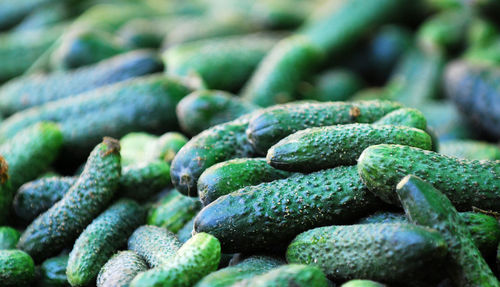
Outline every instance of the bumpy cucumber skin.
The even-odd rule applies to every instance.
[[[224,268],[214,272],[206,276],[195,285],[195,287],[224,287],[233,286],[236,282],[256,276],[264,273],[285,263],[284,262],[275,258],[267,256],[252,256],[235,265]]]
[[[15,249],[18,241],[20,237],[20,232],[13,228],[8,226],[0,226],[0,250]]]
[[[442,235],[448,247],[448,252],[446,269],[454,284],[458,286],[500,286],[499,282],[481,255],[474,243],[471,236],[459,214],[446,196],[430,184],[415,176],[409,175],[404,178],[398,183],[396,191],[405,211],[411,222],[421,225],[427,226],[436,230]]]
[[[334,101],[344,101],[363,88],[364,85],[362,79],[354,73],[348,70],[336,69],[334,70],[329,70],[316,76],[310,84],[300,88],[300,93],[302,94],[302,98],[323,102]]]
[[[9,168],[9,174],[12,187],[15,190],[26,182],[34,179],[48,168],[56,158],[63,143],[63,137],[60,126],[54,123],[43,122],[35,124],[24,129],[11,138],[3,142],[0,146],[0,154],[4,156]]]
[[[5,286],[28,286],[34,278],[35,274],[34,265],[33,259],[26,253],[20,250],[0,250],[0,285]]]
[[[212,166],[203,172],[198,181],[198,192],[201,203],[205,206],[222,196],[228,194],[241,188],[288,177],[292,175],[292,173],[284,171],[271,167],[264,158],[242,158],[225,161]]]
[[[292,171],[311,171],[324,169],[344,165],[355,165],[358,158],[365,148],[373,145],[385,143],[390,144],[397,144],[413,146],[428,150],[430,150],[432,145],[430,136],[421,130],[409,127],[389,125],[355,124],[341,125],[311,128],[299,131],[281,140],[269,149],[266,158],[269,164],[275,168]]]
[[[150,208],[149,213],[147,218],[147,222],[149,225],[153,225],[165,228],[175,233],[179,231],[184,225],[196,215],[201,208],[201,202],[196,198],[188,197],[181,194],[177,190],[173,190],[168,194],[159,200],[154,206]]]
[[[60,256],[50,258],[46,260],[41,264],[40,271],[40,282],[38,286],[43,287],[65,287],[70,285],[67,279],[66,272],[69,256],[65,254]]]
[[[266,154],[269,148],[283,138],[300,130],[312,127],[328,126],[340,124],[359,123],[370,123],[379,119],[386,114],[401,107],[398,103],[374,100],[375,101],[314,103],[306,102],[275,106],[256,114],[251,118],[246,132],[248,139],[257,152],[261,154]]]
[[[184,243],[192,237],[192,235],[194,228],[194,223],[195,217],[194,217],[186,223],[177,233],[176,235],[180,242]]]
[[[421,177],[441,190],[452,202],[458,210],[471,210],[473,206],[488,210],[500,210],[500,166],[499,161],[488,161],[466,160],[446,156],[431,151],[427,151],[412,147],[397,145],[387,145],[383,144],[365,148],[358,161],[358,171],[363,181],[371,191],[384,201],[394,204],[398,204],[397,196],[394,192],[396,185],[404,176],[411,174]]]
[[[97,278],[97,287],[127,287],[136,275],[141,272],[146,271],[148,268],[147,264],[142,257],[133,251],[128,250],[126,251],[121,251],[111,257],[101,269]]]
[[[176,127],[175,107],[179,100],[189,93],[190,89],[178,80],[159,75],[153,75],[129,80],[93,90],[68,99],[64,99],[21,111],[2,123],[0,130],[0,138],[5,141],[5,139],[11,137],[21,129],[36,122],[51,120],[59,123],[63,134],[65,150],[76,155],[86,155],[105,135],[119,138],[127,133],[140,130],[146,132],[154,132]]]
[[[200,232],[207,232],[217,237],[221,242],[225,253],[262,250],[290,240],[299,233],[312,228],[325,225],[349,223],[380,207],[380,202],[368,191],[357,174],[356,167],[347,167],[344,166],[308,174],[297,174],[287,178],[244,188],[230,194],[221,197],[201,210],[195,220],[195,231]]]
[[[425,116],[419,110],[412,108],[402,108],[391,112],[387,114],[378,120],[374,122],[374,124],[381,125],[391,125],[406,126],[416,128],[422,130],[427,130],[427,122]]]
[[[157,139],[151,152],[150,157],[153,161],[155,159],[164,161],[170,164],[176,155],[179,151],[189,140],[183,135],[177,132],[167,132],[161,136]]]
[[[310,286],[325,287],[329,286],[326,278],[322,271],[318,267],[296,264],[289,264],[278,267],[264,274],[255,276],[255,277],[238,282],[232,286],[237,287],[272,287],[279,286],[283,287],[288,286],[306,287]]]
[[[8,168],[8,164],[2,155],[0,155],[0,224],[4,224],[6,221],[8,215],[11,208],[12,199],[13,195],[13,190],[9,178]]]
[[[38,262],[53,255],[73,242],[81,232],[107,205],[114,195],[121,173],[119,147],[119,142],[111,138],[104,138],[103,142],[95,147],[89,157],[82,173],[76,182],[59,202],[35,219],[26,229],[22,235],[18,244],[18,248],[27,252]]]
[[[386,287],[386,285],[370,280],[366,280],[354,279],[356,280],[351,280],[341,285],[341,287]]]
[[[148,225],[144,225],[135,230],[128,240],[128,249],[134,251],[142,257],[148,264],[152,268],[161,266],[166,264],[171,260],[182,245],[172,232],[168,231],[167,229]]]
[[[163,66],[155,54],[149,51],[135,51],[112,58],[95,65],[68,72],[56,72],[49,74],[38,74],[17,78],[4,85],[0,89],[0,112],[4,115],[10,115],[14,113],[34,106],[38,106],[48,102],[72,96],[103,86],[151,73],[160,71]]]
[[[198,233],[190,239],[179,249],[175,258],[165,265],[159,268],[155,268],[140,274],[134,278],[130,285],[131,287],[148,286],[169,286],[188,287],[193,285],[202,278],[207,275],[216,270],[219,264],[221,253],[221,247],[217,238],[205,233]]]
[[[52,177],[42,178],[23,184],[19,189],[14,198],[13,205],[16,215],[28,222],[30,222],[35,219],[38,215],[46,211],[54,204],[62,198],[76,181],[77,177],[66,177],[54,176]]]
[[[213,126],[234,120],[241,116],[249,113],[257,109],[257,106],[241,99],[227,92],[215,90],[203,90],[196,91],[187,96],[179,102],[176,109],[176,113],[182,130],[192,135],[195,135]]]
[[[440,143],[439,152],[445,155],[467,159],[478,160],[500,160],[500,147],[490,143],[486,142],[470,140],[451,140]]]
[[[171,170],[171,176],[172,182],[177,190],[185,195],[194,197],[198,195],[197,188],[197,182],[199,177],[205,169],[217,163],[235,158],[250,157],[255,154],[254,149],[248,141],[245,132],[248,126],[248,122],[252,113],[243,116],[233,121],[218,125],[208,129],[194,137],[185,145],[181,149],[172,161]]]
[[[447,65],[445,76],[445,88],[447,94],[468,119],[486,131],[494,138],[500,139],[500,104],[500,94],[498,91],[500,74],[500,70],[494,67],[475,65],[467,62],[457,61]]]
[[[119,194],[125,197],[137,200],[145,200],[165,188],[170,184],[170,165],[163,161],[157,160],[150,162],[145,162],[133,164],[126,166],[122,169],[122,175],[119,184]]]
[[[320,267],[326,275],[337,280],[348,280],[358,278],[362,278],[384,282],[403,283],[410,278],[417,279],[429,276],[427,267],[432,266],[436,267],[443,263],[447,253],[447,245],[442,236],[436,231],[429,228],[417,226],[412,224],[390,223],[379,223],[370,224],[322,227],[307,231],[297,236],[290,244],[286,253],[287,261],[291,263],[309,264]]]

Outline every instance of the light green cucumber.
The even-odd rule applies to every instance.
[[[18,241],[21,235],[19,231],[11,227],[7,226],[0,226],[0,250],[15,249]]]
[[[243,280],[234,284],[233,287],[285,287],[290,286],[305,287],[309,286],[326,287],[328,286],[327,280],[323,272],[318,267],[298,264],[288,264],[290,265],[285,265],[275,268],[267,273]]]
[[[133,251],[128,250],[126,251],[121,251],[111,257],[101,269],[98,275],[96,283],[97,287],[127,287],[136,275],[140,272],[146,271],[148,268],[147,264],[142,257]]]

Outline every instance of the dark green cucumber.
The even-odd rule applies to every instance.
[[[175,156],[184,145],[188,142],[188,138],[181,134],[177,132],[167,132],[159,137],[154,144],[148,157],[152,160],[161,160],[170,164]]]
[[[176,235],[180,242],[184,243],[189,239],[193,236],[192,235],[194,228],[194,223],[195,217],[194,217],[186,223],[185,224],[177,233]]]
[[[65,287],[70,286],[66,274],[66,270],[68,263],[69,256],[66,254],[50,258],[46,260],[41,264],[40,269],[40,280],[37,286],[44,287]]]
[[[329,286],[327,282],[328,282],[323,272],[318,267],[298,264],[291,264],[278,267],[264,274],[240,281],[233,285],[235,287],[285,287],[289,286],[304,287],[312,286],[323,287]]]
[[[330,278],[337,280],[346,280],[361,278],[391,283],[404,283],[408,280],[427,278],[430,274],[429,267],[439,267],[445,260],[447,253],[447,245],[440,233],[430,228],[422,227],[411,224],[397,223],[375,223],[369,224],[321,227],[307,231],[297,236],[290,244],[286,254],[288,262],[292,263],[309,264],[320,267]]]
[[[20,187],[14,198],[13,205],[16,215],[28,222],[32,221],[40,214],[44,212],[62,198],[76,181],[77,177],[65,177],[55,176],[53,177],[41,178],[24,184]]]
[[[149,153],[153,148],[158,138],[157,136],[149,133],[143,132],[131,132],[123,136],[120,140],[121,150],[120,152],[123,166],[127,166],[132,164],[140,163],[149,160]]]
[[[19,231],[11,227],[7,226],[0,226],[0,250],[13,249],[15,249],[18,241],[21,235]]]
[[[241,99],[227,92],[212,90],[201,90],[192,93],[180,101],[176,109],[176,113],[182,130],[190,134],[195,135],[215,125],[231,121],[241,116],[249,113],[257,109],[257,106]]]
[[[90,155],[83,171],[76,182],[64,196],[64,197],[48,210],[35,219],[26,229],[22,235],[18,244],[18,248],[27,252],[38,262],[55,254],[73,242],[83,230],[108,204],[114,195],[121,173],[119,149],[119,142],[114,139],[105,137],[102,143],[96,146]]]
[[[56,124],[47,122],[41,122],[25,128],[11,138],[4,141],[0,146],[0,154],[4,156],[9,168],[9,174],[13,189],[16,190],[23,184],[34,179],[48,169],[51,164],[56,158],[63,143],[63,137],[60,126]]]
[[[354,279],[356,280],[351,280],[341,285],[341,287],[386,287],[386,285],[370,280]]]
[[[8,215],[11,208],[12,202],[13,190],[9,179],[8,166],[7,162],[1,154],[0,156],[0,224],[4,224],[6,221]]]
[[[250,120],[247,132],[248,139],[259,153],[266,154],[269,148],[283,138],[291,134],[300,130],[312,127],[327,126],[352,123],[370,123],[379,119],[388,113],[401,107],[399,103],[373,100],[375,101],[345,102],[307,103],[294,103],[286,105],[280,105],[272,107],[255,114]]]
[[[175,189],[170,191],[167,195],[160,199],[154,206],[150,208],[147,220],[148,224],[165,228],[174,233],[178,232],[184,225],[196,215],[201,208],[201,202],[196,198],[188,197],[181,194]]]
[[[245,259],[238,264],[221,269],[206,276],[195,285],[195,287],[225,287],[232,286],[239,281],[250,278],[264,273],[285,263],[281,260],[267,256],[252,256]]]
[[[32,258],[26,253],[20,250],[0,250],[0,285],[8,287],[9,286],[29,286],[35,276],[34,263]]]
[[[329,168],[344,165],[355,165],[359,156],[365,148],[373,145],[385,143],[390,144],[398,144],[418,147],[423,149],[430,150],[432,146],[431,137],[422,130],[410,127],[390,125],[360,124],[349,124],[305,129],[288,136],[278,142],[269,149],[266,158],[268,163],[275,168],[292,171],[311,171]]]
[[[390,203],[398,204],[397,196],[394,192],[396,185],[405,175],[412,174],[420,177],[434,185],[447,195],[458,210],[471,210],[473,206],[487,210],[500,210],[500,161],[488,161],[466,160],[450,157],[434,152],[406,146],[381,144],[365,149],[358,160],[358,171],[363,181],[370,190],[383,200]]]
[[[470,140],[451,140],[440,143],[439,153],[446,155],[460,158],[476,160],[500,160],[500,147],[496,145],[487,142]]]
[[[97,278],[97,287],[127,287],[136,275],[141,272],[146,271],[148,268],[147,264],[142,257],[137,254],[136,252],[127,250],[128,251],[121,251],[111,257],[101,269]]]
[[[144,18],[132,19],[121,26],[119,30],[116,32],[119,38],[123,39],[126,46],[135,49],[149,48],[154,49],[160,48],[163,40],[168,33],[178,25],[180,25],[184,21],[189,21],[189,16],[185,17],[180,16],[176,17],[164,16],[165,17],[153,18],[152,19]]]
[[[311,83],[305,83],[300,85],[299,90],[302,98],[312,100],[323,102],[334,101],[344,101],[348,99],[357,92],[363,88],[364,84],[362,79],[357,75],[349,70],[339,69],[325,71],[314,77]]]
[[[163,161],[158,160],[154,161],[133,164],[126,166],[122,170],[122,175],[119,184],[119,195],[137,200],[145,200],[162,190],[170,184],[170,165]]]
[[[500,73],[500,69],[493,66],[478,65],[460,61],[450,63],[446,69],[445,80],[446,93],[463,113],[465,117],[497,139],[500,139],[500,103],[500,92],[498,92]]]
[[[94,282],[101,268],[118,249],[125,246],[128,238],[138,226],[144,223],[145,219],[145,210],[133,200],[123,199],[112,205],[91,222],[80,235],[76,241],[70,254],[66,273],[69,281],[72,286],[85,286],[92,282]]]
[[[231,91],[237,91],[245,83],[259,63],[267,53],[278,41],[282,36],[279,34],[271,34],[259,33],[255,34],[221,37],[196,41],[177,45],[166,50],[162,57],[167,65],[167,73],[179,76],[188,76],[191,74],[196,74],[200,76],[207,88]]]
[[[402,108],[397,110],[396,110],[387,114],[378,120],[374,122],[374,124],[381,125],[389,125],[406,126],[416,128],[422,130],[427,130],[427,122],[425,116],[419,110],[412,108]]]
[[[35,106],[39,106],[48,102],[72,96],[107,85],[151,73],[158,72],[163,68],[162,64],[155,53],[146,50],[131,52],[111,58],[98,64],[68,72],[56,72],[48,74],[36,74],[17,78],[0,87],[0,112],[4,115],[10,115],[22,110]]]
[[[221,197],[202,209],[195,219],[195,231],[200,232],[207,232],[217,237],[221,242],[225,253],[251,251],[274,248],[276,244],[281,244],[290,240],[299,233],[315,227],[331,224],[349,223],[380,207],[381,203],[367,189],[361,181],[354,166],[347,167],[343,166],[308,174],[297,174],[284,179],[243,188],[235,192]]]
[[[448,247],[447,263],[445,267],[453,282],[457,286],[500,286],[499,282],[481,255],[474,243],[470,233],[467,229],[465,224],[448,198],[429,183],[413,175],[409,175],[398,183],[396,191],[405,211],[411,222],[421,225],[427,226],[436,230],[442,235]]]
[[[148,286],[167,286],[188,287],[193,285],[202,278],[207,275],[216,270],[219,264],[221,253],[221,246],[217,238],[205,233],[198,233],[186,242],[178,251],[175,257],[162,267],[152,269],[148,271],[141,273],[134,278],[130,285],[131,287]]]
[[[277,43],[262,61],[242,90],[242,98],[257,105],[265,107],[288,102],[296,98],[296,89],[299,83],[306,77],[310,76],[323,57],[321,50],[317,47],[306,37],[294,35],[286,38]]]
[[[198,181],[198,194],[201,202],[205,206],[222,196],[228,194],[241,188],[288,177],[293,174],[288,172],[276,169],[269,165],[264,158],[239,158],[216,164],[205,170],[200,177]]]
[[[173,233],[164,228],[147,225],[146,226],[142,226],[135,230],[128,240],[128,249],[134,251],[142,257],[148,264],[152,268],[161,266],[167,264],[175,255],[178,250],[182,245]]]
[[[64,146],[71,154],[84,155],[105,136],[120,137],[130,132],[135,131],[153,132],[176,128],[177,122],[175,115],[175,107],[179,100],[189,93],[190,89],[179,80],[160,75],[153,75],[129,80],[90,91],[68,99],[64,99],[22,111],[3,122],[0,128],[0,138],[4,141],[15,134],[23,128],[39,121],[54,121],[60,124],[64,139]]]

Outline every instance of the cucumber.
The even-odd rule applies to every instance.
[[[467,33],[466,37],[467,45],[473,49],[477,47],[477,48],[481,47],[485,47],[489,45],[496,40],[499,31],[495,24],[491,21],[487,19],[480,17],[473,17],[468,28],[467,29]]]
[[[83,230],[108,204],[114,195],[121,173],[119,149],[119,141],[105,136],[102,143],[96,146],[90,155],[83,171],[76,182],[59,202],[35,219],[26,229],[22,235],[18,244],[18,248],[25,251],[33,257],[36,262],[40,261],[54,255],[73,242]]]
[[[119,194],[122,196],[137,200],[145,200],[162,190],[170,184],[170,168],[169,164],[163,161],[157,160],[155,161],[138,163],[125,166],[122,170],[122,175],[119,184]]]
[[[210,233],[219,239],[225,253],[238,252],[251,252],[259,250],[272,249],[277,245],[288,241],[299,233],[315,227],[331,224],[342,224],[351,222],[380,207],[381,203],[369,192],[361,181],[354,166],[343,166],[332,169],[324,170],[308,174],[297,174],[284,179],[243,188],[235,192],[221,197],[202,209],[195,219],[195,231]]]
[[[134,278],[130,285],[131,287],[146,286],[169,286],[188,287],[193,285],[202,278],[207,275],[216,270],[219,264],[221,253],[221,247],[217,238],[205,233],[198,233],[186,242],[178,251],[175,257],[164,266],[141,273]]]
[[[292,173],[276,169],[267,164],[266,159],[262,158],[241,158],[226,161],[212,166],[203,172],[198,181],[198,192],[201,203],[205,206],[222,196],[228,194],[241,188],[288,177],[292,175]]]
[[[396,110],[387,114],[378,120],[374,122],[374,124],[381,125],[391,125],[404,126],[416,128],[422,130],[427,130],[427,122],[425,116],[419,110],[412,108],[402,108],[397,110]]]
[[[26,253],[20,250],[0,250],[0,285],[8,287],[9,286],[29,286],[35,276],[34,263],[32,258]]]
[[[163,55],[164,62],[167,63],[167,73],[178,76],[188,76],[191,74],[196,74],[200,76],[207,88],[231,91],[236,91],[242,87],[260,62],[271,48],[276,44],[281,37],[281,34],[263,33],[256,34],[229,36],[193,41],[177,45],[166,50]]]
[[[8,165],[4,158],[0,154],[0,224],[4,224],[9,214],[10,208],[11,210],[12,196],[13,190],[9,178]]]
[[[153,132],[176,128],[177,122],[175,115],[175,106],[181,98],[188,94],[190,90],[179,80],[160,75],[153,75],[129,80],[90,91],[68,99],[51,102],[41,106],[22,111],[3,122],[0,128],[0,139],[4,141],[15,134],[23,128],[37,122],[50,120],[60,124],[63,135],[65,148],[72,156],[79,156],[83,155],[99,142],[103,136],[109,136],[120,137],[130,132],[135,131]]]
[[[193,236],[192,235],[194,228],[194,223],[195,217],[194,217],[186,223],[184,225],[177,233],[176,235],[180,242],[184,243],[189,239]]]
[[[241,116],[249,113],[257,109],[257,106],[241,99],[227,92],[212,90],[201,90],[192,93],[180,101],[176,109],[176,113],[182,130],[193,136],[213,126],[231,121]]]
[[[281,260],[267,256],[255,256],[255,255],[247,258],[235,265],[224,268],[214,272],[206,276],[195,285],[195,287],[223,287],[234,286],[234,284],[242,280],[251,278],[258,275],[263,274],[285,263]]]
[[[500,148],[496,145],[486,142],[482,141],[466,140],[451,140],[440,143],[439,153],[446,155],[465,159],[478,160],[500,160]]]
[[[151,150],[149,157],[150,159],[154,159],[161,160],[170,164],[175,156],[179,151],[189,140],[183,135],[177,132],[167,132],[159,137],[156,141]]]
[[[367,224],[339,226],[331,226],[316,228],[300,234],[291,242],[287,250],[286,256],[289,263],[308,264],[319,267],[326,275],[335,280],[346,280],[361,278],[390,283],[399,283],[404,284],[409,280],[422,279],[430,276],[428,267],[439,267],[445,260],[447,253],[447,245],[440,233],[432,229],[411,224],[391,223]]]
[[[266,154],[269,148],[283,138],[297,131],[311,127],[328,126],[340,124],[357,123],[370,123],[379,119],[386,114],[401,107],[401,105],[397,103],[386,101],[376,101],[314,103],[306,102],[275,106],[258,113],[251,117],[248,127],[247,132],[248,139],[256,150],[261,154]]]
[[[380,211],[361,219],[357,222],[357,224],[361,224],[382,223],[408,223],[408,219],[406,217],[403,213],[390,212],[386,211]]]
[[[48,74],[36,74],[17,78],[7,83],[0,88],[0,112],[4,115],[10,115],[22,110],[35,106],[39,106],[49,102],[69,97],[107,85],[155,72],[159,72],[163,67],[156,54],[150,51],[143,50],[128,53],[114,57],[97,64],[72,71],[61,71]]]
[[[127,166],[131,164],[140,163],[149,160],[149,151],[152,150],[157,141],[158,136],[144,132],[131,132],[123,136],[120,140],[121,149],[120,152],[123,166]]]
[[[0,154],[4,156],[9,168],[9,174],[13,189],[16,190],[23,184],[34,179],[48,169],[57,156],[63,144],[63,137],[60,126],[54,123],[48,122],[41,122],[27,127],[11,138],[6,140],[0,144]]]
[[[365,149],[358,160],[358,171],[363,181],[371,191],[384,201],[394,204],[399,204],[394,190],[398,182],[406,175],[411,174],[421,177],[441,190],[447,195],[457,209],[462,211],[471,210],[473,206],[487,210],[500,210],[500,165],[498,161],[488,161],[466,160],[450,157],[433,152],[406,146],[381,144]]]
[[[13,228],[8,226],[0,226],[0,250],[15,249],[18,241],[20,237],[20,232]]]
[[[121,26],[119,30],[116,32],[119,38],[122,39],[126,46],[135,49],[149,48],[154,49],[160,48],[163,39],[175,26],[180,24],[185,19],[181,16],[172,18],[168,17],[162,17],[150,19],[144,18],[132,19]]]
[[[242,98],[257,105],[265,107],[277,104],[289,102],[296,98],[296,89],[301,80],[310,75],[322,59],[323,55],[319,48],[317,47],[306,37],[296,35],[288,37],[278,42],[262,61],[242,90]]]
[[[31,222],[40,214],[44,212],[62,198],[76,181],[77,177],[70,177],[50,176],[52,177],[42,178],[28,182],[22,185],[19,189],[14,198],[13,205],[15,214],[27,222]]]
[[[41,264],[40,269],[40,280],[37,286],[44,287],[65,287],[70,286],[66,274],[66,270],[68,262],[69,256],[66,254],[50,258],[46,260]]]
[[[255,276],[255,277],[238,282],[232,286],[237,287],[285,287],[290,286],[305,287],[309,286],[326,287],[328,286],[327,279],[321,270],[317,267],[298,264],[290,264],[278,267],[264,274]]]
[[[168,194],[159,200],[154,206],[150,208],[149,213],[147,218],[147,222],[149,225],[153,225],[165,228],[174,233],[176,233],[191,219],[196,215],[201,208],[201,204],[198,199],[185,196],[175,190],[171,190]]]
[[[474,244],[471,235],[448,198],[429,183],[413,175],[405,176],[398,184],[396,191],[407,214],[411,222],[429,227],[438,231],[443,237],[448,246],[448,250],[447,263],[445,267],[448,274],[456,286],[500,286],[500,284]]]
[[[423,149],[430,150],[432,145],[430,136],[421,130],[409,127],[388,125],[362,124],[350,124],[348,125],[341,125],[311,128],[299,131],[283,139],[269,149],[266,158],[268,163],[275,168],[292,171],[300,171],[304,172],[324,169],[344,165],[355,165],[358,158],[365,148],[374,145],[384,143],[405,145],[418,147]]]
[[[127,287],[136,275],[140,272],[146,271],[149,268],[143,258],[133,251],[127,251],[121,251],[111,257],[101,269],[97,278],[97,287]]]
[[[181,244],[174,234],[166,229],[154,226],[147,225],[137,228],[128,240],[128,249],[134,251],[143,258],[148,264],[152,268],[161,266],[167,264],[175,255],[177,251],[181,246]]]
[[[457,61],[447,65],[445,76],[445,87],[447,96],[452,100],[465,116],[469,120],[479,127],[483,129],[495,139],[500,139],[500,113],[497,112],[500,108],[500,93],[498,92],[500,73],[500,69],[493,66],[479,65],[461,61]]]
[[[125,199],[115,203],[102,213],[90,223],[80,235],[76,241],[70,254],[66,273],[69,281],[72,286],[85,286],[92,282],[94,282],[101,268],[118,249],[126,245],[128,238],[138,226],[144,223],[145,219],[145,210],[134,201]]]
[[[356,280],[351,280],[341,285],[341,287],[386,287],[386,285],[370,280],[354,279]]]
[[[32,11],[39,8],[43,5],[52,1],[48,0],[34,0],[24,1],[20,3],[15,0],[5,0],[0,3],[0,30],[5,30],[15,25],[19,22],[25,17]]]
[[[63,23],[63,21],[70,19],[70,12],[66,4],[59,1],[50,1],[53,3],[48,3],[35,10],[31,11],[20,23],[13,27],[12,31],[24,31],[45,28],[43,29],[49,28],[57,24]]]
[[[341,69],[333,69],[322,72],[314,77],[311,83],[305,83],[300,85],[299,90],[301,97],[305,99],[323,102],[334,101],[344,101],[348,99],[353,95],[364,87],[363,80],[357,75],[349,70]]]

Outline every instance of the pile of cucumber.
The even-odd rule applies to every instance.
[[[0,286],[192,287],[381,287],[385,286],[500,287],[500,17],[500,3],[494,0],[189,0],[1,0],[0,5]]]

